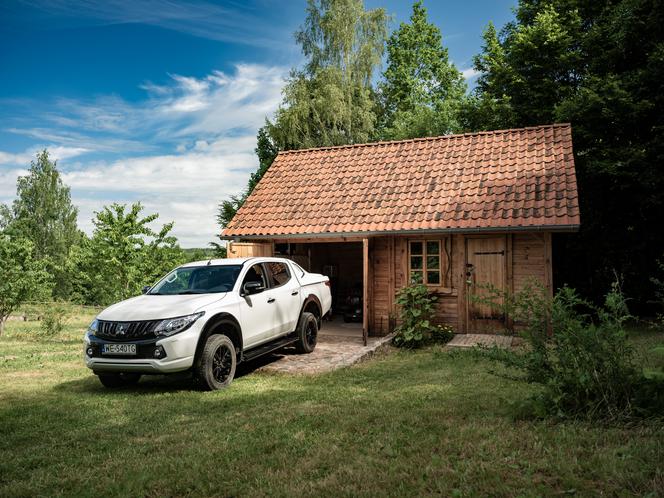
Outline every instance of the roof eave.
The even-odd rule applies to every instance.
[[[472,227],[436,229],[395,230],[375,231],[341,232],[303,233],[279,234],[258,234],[246,235],[220,234],[221,240],[261,240],[284,239],[296,239],[315,238],[319,239],[332,238],[357,238],[396,235],[442,234],[463,233],[467,234],[490,233],[527,232],[575,232],[579,230],[580,224],[567,224],[565,225],[540,225],[524,226],[502,227]]]

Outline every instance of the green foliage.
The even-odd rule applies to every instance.
[[[664,79],[664,12],[659,1],[651,0],[626,0],[590,2],[575,0],[520,0],[515,11],[516,18],[499,33],[491,24],[485,29],[483,50],[475,59],[475,69],[481,72],[474,95],[464,113],[463,121],[472,129],[493,129],[537,125],[553,122],[572,122],[576,165],[583,219],[580,234],[561,240],[558,251],[567,257],[556,265],[559,281],[572,284],[584,294],[601,301],[597,289],[608,288],[615,270],[625,276],[628,293],[636,298],[636,305],[650,301],[653,289],[648,279],[655,269],[655,261],[664,242],[664,231],[656,229],[664,218],[664,177],[660,170],[664,139],[664,94],[661,83]]]
[[[80,239],[80,232],[76,226],[78,209],[71,204],[70,190],[62,181],[55,161],[50,161],[48,152],[45,150],[37,154],[36,161],[32,161],[28,174],[17,179],[17,196],[10,210],[5,207],[0,214],[0,226],[5,225],[5,230],[14,236],[32,241],[34,250],[33,257],[45,264],[54,281],[53,292],[54,297],[67,298],[71,290],[71,279],[65,269],[71,248]]]
[[[113,204],[96,213],[93,222],[95,229],[91,239],[86,239],[77,249],[72,258],[80,270],[78,277],[80,279],[79,292],[82,302],[89,304],[107,304],[139,294],[142,287],[151,284],[185,260],[184,254],[177,244],[177,240],[169,234],[174,223],[164,224],[157,232],[149,226],[158,219],[158,214],[151,214],[141,218],[143,208],[140,203],[133,203],[128,211],[126,205]]]
[[[432,322],[436,311],[435,306],[438,297],[430,293],[426,285],[420,283],[416,283],[398,290],[395,301],[399,308],[399,319],[400,323],[395,330],[394,345],[405,348],[418,348],[431,341],[442,343],[448,342],[452,338],[453,333],[450,327],[437,325]]]
[[[50,336],[59,336],[63,331],[67,323],[69,312],[68,306],[60,302],[53,302],[47,306],[40,322],[41,329],[44,334]]]
[[[624,326],[630,317],[624,297],[618,283],[614,283],[601,306],[596,306],[583,299],[571,288],[563,287],[550,302],[540,299],[519,301],[515,299],[515,306],[521,317],[528,317],[524,325],[523,335],[528,345],[524,351],[489,350],[488,355],[521,372],[523,381],[539,385],[542,389],[526,403],[529,414],[539,416],[576,417],[603,419],[619,419],[627,417],[655,415],[663,406],[664,396],[647,397],[644,393],[664,389],[664,382],[655,387],[636,364],[633,351],[628,342]],[[546,323],[551,323],[551,334]]]
[[[438,344],[445,344],[449,342],[454,336],[454,332],[453,328],[449,325],[437,325],[432,327],[430,333],[432,342]]]
[[[0,336],[3,332],[5,323],[10,314],[27,301],[44,299],[51,294],[52,284],[49,275],[45,269],[44,262],[34,257],[34,245],[30,240],[13,237],[6,234],[0,233]]]
[[[462,75],[449,60],[447,49],[443,47],[441,33],[438,27],[428,22],[426,8],[419,1],[414,3],[410,23],[401,23],[400,27],[392,34],[387,43],[387,68],[383,74],[384,80],[380,85],[380,100],[382,109],[381,138],[388,139],[401,139],[448,134],[460,130],[458,118],[465,96],[466,86]]]
[[[216,250],[212,248],[189,248],[187,249],[182,249],[184,260],[183,262],[191,262],[200,261],[208,259],[221,257],[225,257],[225,252],[225,248],[221,248],[224,250],[224,256],[218,256]]]
[[[654,287],[655,292],[654,293],[655,301],[654,301],[658,308],[657,320],[661,326],[664,322],[664,261],[658,259],[656,263],[657,265],[658,273],[650,279]]]
[[[371,85],[372,73],[380,63],[383,52],[388,18],[383,9],[364,10],[363,0],[308,0],[306,20],[295,36],[307,61],[303,70],[293,70],[283,91],[284,99],[272,122],[268,123],[268,131],[274,145],[283,150],[366,142],[372,137],[376,120],[375,101]]]
[[[377,117],[375,96],[371,84],[372,76],[382,57],[388,19],[383,9],[364,10],[363,0],[308,0],[306,20],[294,36],[306,59],[303,69],[293,69],[283,91],[283,100],[273,119],[258,131],[256,152],[259,160],[259,168],[249,179],[246,190],[223,201],[219,206],[218,223],[225,228],[272,163],[279,150],[286,150],[366,142],[374,136]]]

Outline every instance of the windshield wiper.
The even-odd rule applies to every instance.
[[[205,292],[190,290],[185,290],[187,291],[182,291],[177,293],[178,295],[195,294],[204,294]]]

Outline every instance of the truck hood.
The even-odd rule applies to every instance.
[[[170,318],[192,314],[211,304],[224,298],[227,293],[215,293],[216,294],[180,295],[142,295],[119,302],[105,309],[96,317],[101,320],[114,321],[130,321],[153,320]]]

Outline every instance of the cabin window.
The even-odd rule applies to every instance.
[[[411,283],[421,282],[427,285],[440,287],[448,285],[448,279],[447,270],[449,266],[449,260],[448,239],[443,239],[439,240],[413,240],[409,241],[409,271]]]

